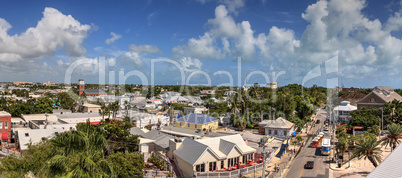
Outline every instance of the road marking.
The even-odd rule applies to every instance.
[[[305,163],[306,165],[307,160],[311,153],[314,149],[310,151],[308,155],[307,155],[303,165],[303,167],[299,175],[299,178],[301,177],[305,168],[304,167]]]
[[[321,157],[320,155],[318,162],[318,164],[322,164],[320,163],[322,155]],[[317,168],[317,174],[316,174],[318,177],[319,166]]]

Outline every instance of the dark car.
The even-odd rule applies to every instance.
[[[320,120],[318,120],[317,119],[316,124],[320,124]]]
[[[307,162],[304,167],[306,169],[313,169],[314,167],[314,161],[307,161]]]

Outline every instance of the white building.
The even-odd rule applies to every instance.
[[[130,111],[129,114],[130,118],[135,121],[135,123],[136,127],[143,128],[148,125],[158,125],[162,126],[169,125],[169,117],[162,115],[157,115],[145,113],[134,111]]]
[[[178,166],[182,172],[184,177],[192,177],[198,172],[211,172],[230,168],[234,168],[237,164],[246,163],[250,161],[253,161],[256,150],[247,145],[240,134],[233,135],[218,137],[194,140],[190,138],[185,138],[182,142],[178,139],[169,141],[169,152],[173,152],[173,157],[177,160]]]
[[[76,128],[76,124],[60,124],[56,125],[51,125],[46,128],[48,129],[41,129],[23,130],[19,130],[15,132],[18,134],[18,143],[20,147],[21,150],[25,150],[28,149],[28,145],[29,143],[36,144],[43,140],[44,139],[52,138],[53,137],[59,133],[71,130],[75,130]]]
[[[189,114],[194,113],[201,114],[205,113],[208,109],[204,107],[184,107],[184,112],[186,115]]]
[[[286,137],[290,137],[295,130],[295,124],[281,117],[280,117],[275,120],[263,120],[263,121],[259,123],[259,133],[275,137],[282,137],[282,138]]]
[[[350,112],[355,111],[357,110],[357,106],[350,105],[350,102],[348,101],[342,101],[340,105],[335,107],[334,110],[334,115],[336,120],[342,123],[349,123],[350,118],[352,117],[350,113]]]

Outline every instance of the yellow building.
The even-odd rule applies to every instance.
[[[48,86],[55,85],[55,83],[53,82],[47,81],[49,82],[45,82],[42,84]]]
[[[183,128],[196,130],[198,129],[205,130],[209,129],[214,130],[218,129],[218,122],[219,120],[213,117],[208,116],[203,114],[193,113],[188,115],[187,115],[178,119],[177,120],[175,126],[178,127]]]
[[[13,85],[18,86],[19,85],[26,84],[29,82],[25,81],[15,81],[14,80]]]

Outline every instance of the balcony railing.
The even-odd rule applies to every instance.
[[[262,169],[263,167],[263,163],[262,163],[243,168],[230,171],[220,172],[198,172],[195,174],[197,178],[203,178],[212,177],[223,178],[238,177],[248,174],[253,173]]]

